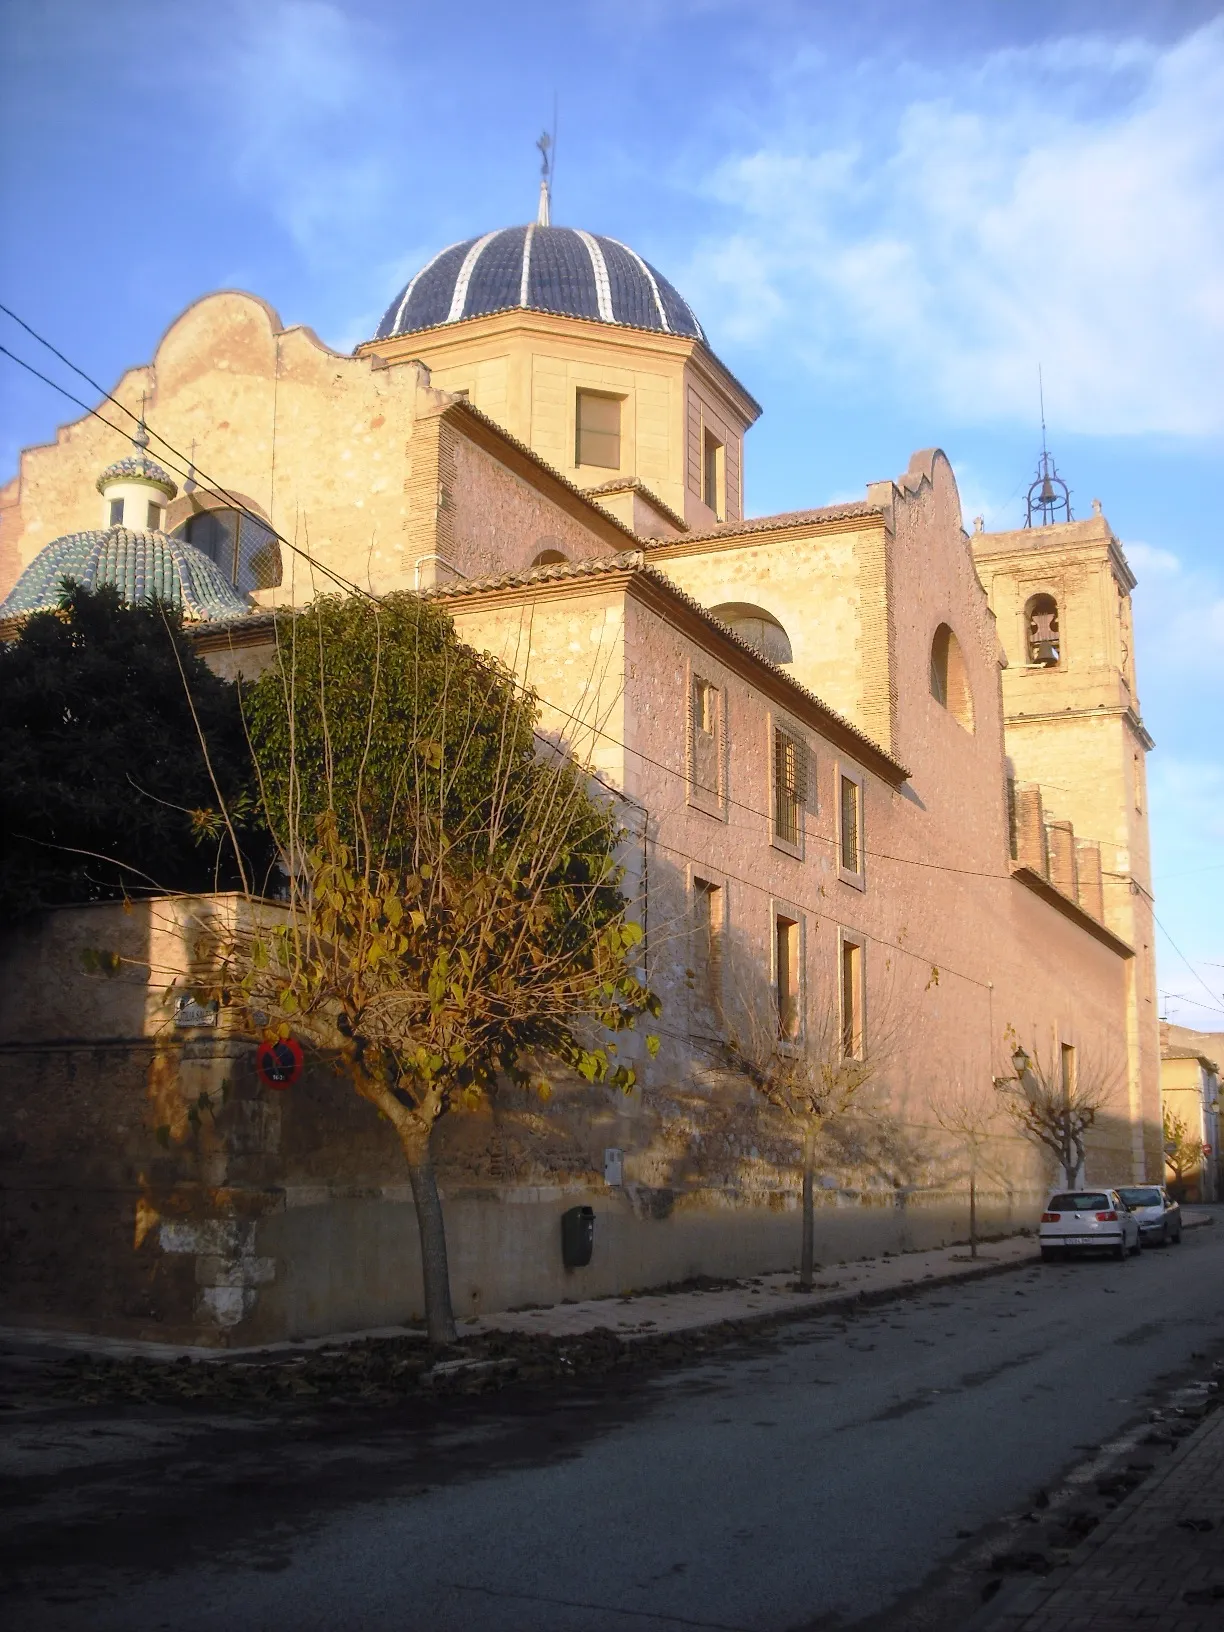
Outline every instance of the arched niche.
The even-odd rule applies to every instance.
[[[1025,606],[1024,621],[1027,665],[1050,668],[1059,667],[1061,660],[1061,644],[1058,603],[1050,593],[1041,593],[1031,596]]]
[[[711,607],[711,613],[770,661],[784,665],[793,662],[793,654],[789,638],[782,624],[767,610],[751,603],[731,602]]]
[[[940,705],[945,708],[962,727],[971,733],[974,729],[974,710],[967,669],[960,644],[949,624],[941,623],[935,632],[930,649],[929,683],[931,694]]]
[[[189,495],[183,495],[168,508],[165,520],[166,530],[196,547],[216,563],[242,595],[281,584],[283,571],[279,542],[262,509],[243,494],[199,489]]]
[[[539,551],[530,563],[530,568],[556,564],[566,564],[570,558],[561,551],[554,548],[546,548]]]

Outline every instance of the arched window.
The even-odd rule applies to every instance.
[[[253,515],[228,508],[208,508],[188,517],[176,530],[176,534],[213,560],[242,594],[279,585],[283,576],[279,544],[273,531]]]
[[[1030,598],[1025,608],[1026,660],[1029,665],[1051,668],[1060,665],[1061,651],[1058,604],[1051,595],[1043,593]]]
[[[530,564],[531,568],[547,565],[567,563],[569,558],[562,552],[553,548],[547,548],[541,550],[533,559]]]
[[[937,628],[931,644],[929,671],[929,685],[932,696],[968,731],[974,730],[974,715],[971,691],[962,649],[951,627],[945,623]]]
[[[711,613],[770,661],[781,665],[790,664],[793,660],[791,645],[785,630],[779,621],[765,609],[748,603],[724,603],[711,608]]]

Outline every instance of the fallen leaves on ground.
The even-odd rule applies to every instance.
[[[612,1374],[661,1369],[689,1362],[744,1338],[744,1330],[733,1322],[718,1326],[671,1334],[637,1335],[631,1341],[606,1327],[565,1337],[511,1331],[476,1334],[446,1348],[432,1348],[418,1335],[371,1338],[295,1352],[236,1358],[220,1355],[216,1359],[75,1356],[61,1362],[49,1392],[82,1404],[198,1402],[211,1405],[301,1405],[382,1404],[400,1399],[490,1393],[513,1383],[530,1387],[592,1381]],[[765,1335],[757,1325],[754,1337]]]

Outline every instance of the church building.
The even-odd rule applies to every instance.
[[[750,511],[746,439],[763,408],[719,358],[697,315],[663,274],[618,239],[550,223],[546,192],[538,220],[452,244],[395,293],[374,336],[344,356],[244,292],[212,293],[188,308],[113,390],[140,427],[127,457],[114,428],[89,415],[27,451],[0,497],[0,636],[56,597],[63,574],[180,603],[200,652],[223,675],[253,677],[269,661],[275,613],[346,585],[374,595],[408,589],[444,604],[464,641],[499,658],[539,695],[542,734],[565,745],[619,805],[628,882],[645,930],[646,977],[663,999],[658,1058],[641,1057],[631,1098],[574,1101],[564,1137],[520,1119],[456,1118],[440,1157],[460,1311],[786,1266],[797,1251],[795,1131],[770,1123],[726,1063],[731,1035],[761,1025],[796,1048],[889,1046],[857,1134],[821,1154],[819,1230],[827,1258],[954,1239],[963,1229],[965,1168],[936,1113],[950,1092],[994,1098],[1019,1048],[1076,1081],[1099,1081],[1105,1102],[1089,1137],[1086,1179],[1119,1184],[1161,1177],[1160,1061],[1142,725],[1131,609],[1135,577],[1100,505],[1084,520],[1040,507],[1014,532],[967,531],[949,458],[930,447],[851,502],[767,516]],[[139,1253],[185,1254],[197,1264],[197,1305],[177,1326],[235,1342],[376,1324],[401,1314],[412,1254],[401,1173],[370,1128],[361,1159],[288,1134],[298,1101],[286,1093],[267,1115],[259,1180],[246,1154],[213,1162],[211,1188],[248,1221],[219,1252],[177,1224],[147,1162],[128,1160],[129,1208],[163,1221],[138,1238]],[[999,1229],[1031,1220],[1053,1171],[1004,1118],[993,1121],[989,1215]],[[73,1052],[22,981],[10,948],[0,1026],[8,1049]],[[131,1032],[188,1052],[196,1074],[233,1069],[220,1039],[166,1020],[153,1002]],[[589,1269],[563,1270],[554,1240],[559,1212],[581,1201],[597,1209],[597,1247]],[[124,1093],[156,1097],[148,1064],[132,1066]],[[245,1184],[265,1200],[234,1203]]]

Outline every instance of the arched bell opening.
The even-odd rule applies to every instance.
[[[1040,593],[1029,598],[1025,610],[1026,661],[1030,666],[1057,667],[1061,661],[1061,646],[1058,603],[1049,593]]]

